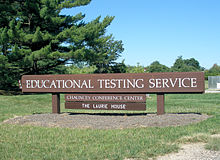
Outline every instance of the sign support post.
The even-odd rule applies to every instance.
[[[60,94],[58,93],[52,93],[52,113],[59,114],[60,114]]]
[[[165,106],[164,108],[165,104],[164,106],[165,98],[164,93],[158,93],[157,96],[157,115],[161,115],[165,114]]]

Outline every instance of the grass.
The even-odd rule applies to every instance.
[[[165,100],[165,108],[167,113],[200,113],[212,115],[212,117],[199,123],[184,126],[172,127],[154,127],[144,128],[104,130],[88,129],[47,128],[30,126],[24,126],[4,124],[0,124],[0,159],[65,159],[63,160],[72,159],[115,159],[136,158],[140,158],[144,159],[161,155],[179,150],[179,144],[186,142],[197,142],[199,141],[208,143],[207,148],[214,149],[219,147],[219,139],[210,140],[209,135],[220,133],[220,94],[182,94],[176,95],[172,95],[166,95]],[[38,113],[51,113],[51,94],[39,94],[37,95],[0,96],[0,121],[2,121],[15,116],[20,116]],[[156,96],[151,94],[151,98],[147,99],[147,109],[145,113],[156,113]],[[104,113],[107,111],[75,110],[68,110],[64,109],[64,97],[62,94],[61,99],[61,112],[76,112],[80,113],[84,112],[89,113]],[[144,112],[130,111],[122,113],[142,113]],[[116,113],[113,111],[108,111],[108,113]]]
[[[205,89],[208,89],[208,80],[205,80]]]
[[[215,151],[220,151],[220,138],[213,138],[209,139],[209,140],[205,147],[207,149]]]

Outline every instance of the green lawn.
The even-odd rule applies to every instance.
[[[205,89],[208,89],[208,80],[205,80]]]
[[[193,142],[200,141],[208,142],[207,148],[219,148],[219,139],[211,142],[208,137],[212,134],[220,133],[220,94],[183,94],[173,95],[166,95],[165,100],[166,100],[165,107],[167,113],[202,113],[212,115],[212,118],[196,124],[178,127],[154,127],[144,128],[104,130],[86,129],[45,128],[41,127],[24,126],[4,124],[0,124],[0,159],[66,159],[114,159],[137,158],[147,159],[147,158],[165,154],[179,149],[179,143],[183,143],[190,140],[184,137],[198,137],[195,135],[206,135],[201,138],[193,138]],[[0,96],[0,121],[2,121],[15,116],[28,115],[38,113],[51,113],[51,94],[39,94],[37,95]],[[151,94],[151,98],[147,99],[147,108],[146,113],[156,113],[156,96]],[[69,110],[64,109],[64,97],[62,94],[61,99],[61,112],[76,112],[101,113],[106,111]],[[139,112],[133,112],[122,112],[125,113],[141,113]],[[112,113],[114,111],[108,111],[108,113]]]

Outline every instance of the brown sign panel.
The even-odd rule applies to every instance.
[[[56,93],[140,93],[200,93],[204,92],[204,72],[168,72],[166,73],[135,73],[113,74],[83,74],[61,75],[26,75],[22,76],[22,92],[33,92]]]
[[[146,94],[65,94],[65,99],[66,103],[68,101],[82,102],[84,101],[91,102],[140,102],[145,103],[146,101]]]
[[[83,109],[100,110],[146,110],[146,104],[144,103],[131,103],[125,102],[120,103],[104,102],[65,102],[65,108],[68,109]]]

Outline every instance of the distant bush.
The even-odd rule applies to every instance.
[[[147,71],[151,73],[156,72],[169,72],[170,70],[170,68],[162,64],[161,65],[159,61],[154,61],[154,62],[150,64],[151,65],[147,67]]]
[[[176,60],[171,68],[171,71],[174,72],[188,72],[203,71],[204,69],[204,68],[200,66],[199,62],[195,59],[193,58],[187,59],[183,59],[182,56],[179,56]]]
[[[216,64],[214,64],[209,70],[205,70],[205,78],[207,81],[208,77],[209,76],[220,76],[220,66]]]
[[[137,65],[138,66],[132,66],[128,65],[126,69],[126,73],[144,73],[146,70],[147,69],[143,67],[145,66],[141,66],[138,62]]]

